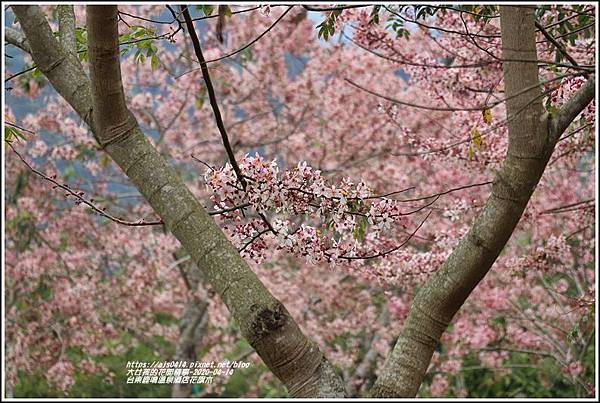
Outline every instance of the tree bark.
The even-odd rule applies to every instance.
[[[200,344],[208,324],[208,305],[207,301],[199,298],[192,298],[186,304],[185,312],[180,324],[180,335],[176,346],[176,350],[174,360],[177,361],[196,362],[197,358],[197,348]],[[185,384],[173,384],[172,397],[189,398],[192,392],[192,384],[189,383]]]
[[[175,171],[149,142],[126,105],[121,78],[118,43],[117,6],[87,6],[87,18],[91,83],[84,72],[77,58],[64,50],[56,40],[41,10],[36,6],[12,6],[30,44],[34,61],[59,93],[90,126],[98,142],[124,172],[165,223],[167,228],[181,243],[190,255],[194,263],[203,270],[206,279],[220,296],[239,325],[242,333],[266,364],[288,389],[291,396],[315,397],[344,397],[344,386],[316,344],[305,336],[284,306],[264,286],[212,218],[195,198]]]
[[[30,53],[29,43],[28,45],[27,38],[22,33],[13,28],[9,27],[4,27],[5,39],[7,43],[17,47],[27,53]]]
[[[475,220],[469,232],[459,243],[447,260],[419,291],[415,297],[401,335],[386,361],[384,370],[371,391],[372,397],[415,397],[424,377],[435,348],[439,342],[442,334],[472,291],[488,272],[512,234],[548,162],[558,138],[571,122],[594,97],[595,77],[591,77],[577,95],[561,108],[555,117],[549,117],[543,109],[536,62],[503,62],[503,68],[507,109],[509,142],[507,155],[502,167],[495,177],[491,194],[479,216]],[[537,60],[533,7],[500,6],[503,59],[516,60]]]
[[[174,170],[148,141],[125,103],[120,72],[116,6],[87,6],[91,81],[86,75],[76,55],[64,49],[54,36],[40,8],[36,6],[12,6],[26,36],[28,47],[34,61],[57,91],[89,126],[100,145],[124,171],[191,256],[193,262],[202,269],[207,280],[221,297],[239,325],[243,335],[293,396],[316,397],[344,397],[344,386],[317,346],[303,334],[282,304],[270,294],[217,225],[191,193]],[[557,140],[570,123],[594,97],[595,76],[591,76],[582,89],[552,117],[545,114],[541,103],[536,62],[505,62],[504,75],[509,121],[509,145],[506,160],[495,178],[492,192],[481,213],[448,259],[416,295],[403,331],[386,362],[385,368],[370,393],[375,397],[411,397],[416,395],[436,345],[451,320],[468,296],[489,270],[514,230],[545,168]],[[501,7],[503,59],[536,60],[533,10],[528,7]]]
[[[57,5],[57,11],[59,23],[59,38],[62,46],[65,51],[75,54],[77,50],[77,43],[75,33],[75,26],[76,22],[74,12],[74,5]]]

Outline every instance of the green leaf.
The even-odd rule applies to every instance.
[[[481,151],[483,148],[483,144],[482,137],[477,127],[474,127],[471,131],[470,133],[473,144],[475,145],[477,149]]]
[[[196,98],[195,106],[197,110],[200,110],[202,107],[204,103],[206,92],[206,87],[204,86],[202,86],[198,95]]]
[[[5,126],[5,140],[8,141],[12,140],[13,137],[22,139],[22,140],[26,141],[27,139],[23,133],[19,130],[16,128],[12,126]]]
[[[25,137],[25,135],[20,130],[14,129],[15,133],[15,136],[19,137],[24,140],[27,141],[27,137]]]
[[[492,121],[492,116],[491,109],[488,107],[486,107],[482,112],[484,122],[489,125]]]
[[[472,144],[470,144],[469,147],[468,152],[468,156],[469,160],[473,160],[474,156],[474,150]]]
[[[12,127],[6,126],[5,127],[5,141],[11,141],[13,136],[14,136],[14,131],[13,133]]]
[[[151,57],[151,67],[152,71],[156,70],[160,64],[159,58],[155,55],[157,54],[153,54]]]
[[[105,168],[110,164],[111,160],[106,153],[103,153],[100,158],[100,165],[104,168]]]
[[[203,12],[205,16],[210,16],[214,10],[214,5],[200,5],[196,7],[198,8]]]
[[[250,46],[240,53],[240,62],[242,63],[250,61],[254,60],[253,59],[253,54]]]
[[[361,242],[365,240],[366,236],[366,229],[368,224],[368,220],[367,217],[361,216],[357,221],[354,228],[353,235],[354,239],[359,241]]]
[[[32,78],[39,78],[43,76],[43,75],[40,69],[36,67],[32,72]]]
[[[381,5],[374,5],[371,13],[370,16],[369,24],[379,24],[379,14],[381,7]]]
[[[219,14],[219,15],[228,17],[232,16],[232,12],[229,6],[225,5],[223,6],[219,6],[218,10]]]

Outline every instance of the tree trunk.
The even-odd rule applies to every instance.
[[[116,6],[87,6],[91,82],[85,73],[76,55],[64,49],[72,49],[70,11],[63,19],[62,45],[58,42],[39,6],[12,6],[27,39],[19,42],[29,50],[35,63],[57,91],[90,127],[99,144],[122,169],[187,251],[196,265],[201,268],[207,281],[221,297],[241,329],[242,333],[266,364],[288,389],[291,396],[318,397],[344,397],[344,385],[317,346],[303,334],[284,306],[266,289],[219,227],[195,198],[175,171],[149,142],[125,104],[120,71]],[[541,103],[536,61],[534,21],[532,7],[501,7],[503,58],[530,61],[504,63],[504,76],[509,122],[509,146],[505,163],[496,176],[490,197],[481,213],[448,259],[416,295],[403,331],[386,362],[384,371],[373,387],[372,397],[415,397],[424,376],[434,349],[451,320],[468,296],[489,270],[514,230],[542,174],[559,137],[577,115],[594,97],[595,76],[591,76],[582,89],[551,118],[545,114]]]
[[[118,43],[117,6],[87,6],[88,39],[91,82],[86,76],[77,57],[63,49],[54,37],[41,9],[36,6],[12,6],[30,45],[32,58],[58,92],[90,126],[98,142],[124,172],[165,223],[167,228],[181,243],[190,255],[194,263],[203,270],[206,279],[220,296],[240,327],[242,333],[266,364],[288,389],[291,396],[315,397],[344,397],[344,388],[341,381],[316,344],[305,336],[284,306],[266,289],[216,223],[196,199],[175,171],[152,145],[138,126],[137,121],[126,105],[121,78]]]
[[[371,391],[372,397],[412,397],[416,396],[430,362],[433,352],[447,326],[473,290],[489,270],[512,234],[546,166],[559,137],[577,115],[594,97],[594,76],[590,79],[574,98],[551,119],[544,113],[538,76],[533,6],[500,6],[503,59],[528,61],[504,62],[503,66],[508,122],[509,147],[505,161],[495,178],[491,194],[479,216],[475,220],[470,230],[442,266],[417,293],[411,307],[401,335],[386,362],[384,370]]]

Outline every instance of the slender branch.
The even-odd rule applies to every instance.
[[[486,181],[486,182],[471,184],[453,188],[449,189],[445,191],[427,196],[415,198],[398,200],[401,202],[411,202],[429,199],[430,198],[437,197],[451,193],[457,191],[474,187],[484,186],[489,185],[493,183],[493,181]]]
[[[244,250],[251,244],[260,237],[266,233],[270,232],[272,230],[268,229],[266,229],[259,232],[255,235],[237,251],[241,252]]]
[[[351,5],[343,6],[327,7],[321,8],[315,7],[308,5],[302,5],[302,7],[308,11],[320,12],[333,11],[337,11],[349,9],[366,7],[373,6],[370,4],[366,4],[364,5]]]
[[[207,66],[205,61],[197,34],[187,6],[183,5],[180,5],[186,24],[191,41],[192,41],[195,53],[201,65],[202,74],[204,79],[217,126],[221,135],[222,141],[231,164],[239,181],[244,189],[245,190],[247,185],[240,168],[235,158],[221,114],[219,108],[215,93]]]
[[[7,82],[13,79],[29,72],[37,68],[36,64],[35,66],[34,64],[33,66],[9,76],[5,80],[5,82]]]
[[[24,131],[30,134],[35,135],[36,135],[36,133],[32,131],[14,123],[8,122],[8,120],[5,124],[18,129],[22,131]]]
[[[254,7],[242,10],[234,11],[230,14],[234,15],[242,13],[244,13],[260,9],[261,6],[256,6]],[[207,20],[205,19],[218,18],[219,16],[218,12],[217,14],[213,14],[208,16],[194,18],[192,21]]]
[[[452,30],[437,26],[431,26],[424,23],[420,22],[416,19],[408,18],[392,10],[388,7],[384,5],[383,7],[390,13],[396,16],[406,22],[412,23],[421,27],[425,29],[438,31],[470,37],[497,38],[501,37],[499,35],[472,34],[471,33]],[[458,11],[462,14],[462,10]]]
[[[251,46],[263,37],[275,27],[281,20],[294,6],[290,6],[276,21],[258,36],[253,40],[240,48],[232,52],[217,58],[211,60],[205,61],[203,58],[201,62],[199,59],[201,66],[202,67],[189,70],[181,74],[175,78],[177,79],[189,73],[196,71],[200,69],[204,72],[206,64],[216,62],[230,57],[236,54],[241,52]],[[191,36],[191,31],[188,25],[188,30],[190,30],[190,34]],[[179,7],[184,7],[183,5]],[[186,22],[187,24],[187,17]]]
[[[555,40],[553,36],[548,33],[540,23],[536,21],[535,25],[538,29],[548,40],[550,42],[554,45],[557,50],[558,51],[563,54],[572,65],[576,67],[579,67],[578,63],[570,56],[566,50],[560,43]]]
[[[354,39],[342,32],[343,37],[348,40],[358,47],[374,55],[393,62],[406,65],[417,67],[435,68],[444,69],[471,68],[480,68],[490,64],[501,63],[495,60],[484,61],[475,63],[461,64],[457,65],[451,64],[452,65],[440,64],[420,63],[407,60],[402,60],[385,55],[368,48],[354,40]]]
[[[379,195],[366,197],[361,199],[364,200],[375,199],[382,198],[386,198],[397,194],[406,192],[415,189],[415,186],[410,186],[410,187],[396,191],[394,191],[387,193]],[[362,198],[356,197],[352,197],[354,198],[348,198],[348,200],[358,200]]]
[[[338,256],[338,259],[353,260],[364,260],[377,258],[386,256],[398,250],[409,242],[429,217],[433,211],[430,211],[413,232],[400,244],[393,248],[386,251],[380,252],[376,254],[367,256]],[[328,258],[332,258],[332,254],[324,253]]]
[[[538,83],[533,86],[525,88],[516,93],[494,102],[473,107],[434,107],[423,104],[417,104],[400,100],[375,92],[356,83],[352,80],[348,78],[344,78],[344,80],[353,86],[372,95],[400,105],[426,110],[450,112],[467,111],[481,111],[486,108],[492,108],[498,105],[523,94],[535,88],[541,87],[542,85],[557,81],[570,76],[581,75],[583,74],[566,73]]]
[[[161,24],[170,25],[177,21],[177,18],[172,19],[174,20],[168,21],[161,21],[147,18],[135,15],[119,10],[117,14],[121,17],[123,15],[136,19],[140,20],[157,24]]]
[[[572,136],[590,127],[594,126],[594,124],[592,123],[586,123],[580,127],[561,137],[557,142],[563,141]]]
[[[499,346],[497,347],[485,347],[473,349],[473,351],[505,351],[512,352],[529,354],[533,354],[541,356],[545,356],[555,358],[555,354],[551,352],[544,351],[538,350],[525,349],[506,347]]]
[[[211,211],[207,214],[212,215],[219,215],[223,214],[237,210],[241,210],[252,205],[249,203],[244,203],[239,205],[238,205],[228,208],[220,210],[212,211]]]
[[[461,10],[450,6],[437,6],[434,8],[440,9],[453,11],[465,13],[474,16],[480,17],[484,17],[488,19],[493,19],[498,18],[501,16],[498,14],[488,15],[481,13],[476,13],[469,11],[465,10]]]
[[[574,34],[590,28],[594,26],[596,24],[592,22],[582,27],[580,27],[572,31],[568,32],[565,33],[555,37],[554,39],[560,39],[569,35],[573,35]]]
[[[483,67],[487,65],[513,61],[516,62],[537,63],[540,67],[551,66],[561,67],[579,70],[587,73],[594,70],[595,66],[589,65],[580,65],[576,67],[571,64],[559,63],[538,58],[529,60],[513,58],[508,59],[496,56],[487,52],[486,53],[491,56],[491,60],[487,60],[474,63],[469,63],[458,65],[441,65],[423,63],[419,63],[402,59],[393,58],[374,51],[361,45],[342,32],[342,36],[363,49],[375,55],[394,62],[417,67],[438,68],[452,69],[453,68],[474,68]],[[445,51],[456,57],[461,57],[446,47],[441,45],[437,39],[429,34],[430,39],[433,41]],[[353,29],[363,32],[367,31],[356,26],[351,25]],[[391,49],[395,54],[403,56],[397,50],[392,47]]]
[[[569,204],[552,208],[543,211],[539,214],[548,214],[557,213],[565,211],[572,211],[574,206],[575,207],[580,206],[586,204],[595,202],[595,199],[589,199],[585,200]],[[582,207],[585,208],[593,207],[593,205],[589,205],[587,206]]]
[[[136,221],[127,221],[112,215],[103,210],[105,209],[98,207],[93,203],[93,199],[89,200],[83,197],[84,192],[72,190],[68,185],[56,181],[54,177],[51,177],[36,169],[27,162],[24,158],[13,146],[10,141],[4,141],[19,158],[22,162],[25,165],[34,173],[45,180],[54,184],[54,188],[58,187],[77,199],[76,204],[84,204],[91,208],[95,212],[102,216],[107,218],[119,224],[127,226],[142,226],[163,225],[163,220],[155,221],[146,221],[142,220]]]

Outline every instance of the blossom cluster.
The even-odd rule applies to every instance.
[[[276,160],[267,161],[258,154],[254,156],[246,155],[239,163],[245,184],[241,184],[231,163],[219,169],[208,169],[204,176],[216,210],[225,211],[224,218],[240,220],[244,213],[235,207],[251,205],[264,219],[253,219],[250,223],[236,225],[232,230],[232,237],[241,245],[268,230],[277,247],[284,249],[291,253],[306,257],[310,261],[331,261],[339,258],[368,256],[381,252],[363,244],[367,240],[384,236],[395,225],[403,228],[407,226],[407,217],[412,211],[400,207],[401,202],[377,195],[362,181],[355,184],[351,179],[344,178],[337,184],[328,184],[320,170],[313,169],[303,160],[294,168],[282,172]],[[246,254],[259,258],[261,250],[267,247],[265,241],[244,247]],[[263,216],[269,212],[277,215],[270,225]],[[314,226],[299,222],[299,217],[321,223]],[[294,217],[294,221],[280,217]],[[368,237],[366,232],[367,226],[369,230]]]

